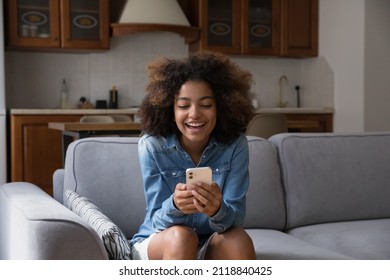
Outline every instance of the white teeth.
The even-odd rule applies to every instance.
[[[204,125],[204,123],[187,123],[188,126],[196,127],[200,127]]]

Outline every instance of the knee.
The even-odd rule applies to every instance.
[[[253,248],[253,243],[251,238],[245,230],[241,228],[233,228],[232,231],[231,235],[235,241],[231,243],[234,244],[240,247],[249,248]]]
[[[235,228],[237,229],[233,229],[232,238],[233,236],[233,242],[231,242],[231,244],[236,251],[236,252],[240,252],[236,257],[235,255],[236,258],[243,259],[256,259],[256,256],[252,239],[251,238],[245,230],[240,228]]]
[[[255,259],[256,257],[254,248],[252,240],[245,230],[241,228],[232,228],[227,231],[217,235],[213,238],[209,246],[207,253],[207,258],[214,259]]]
[[[170,234],[167,235],[168,239],[165,243],[165,247],[163,255],[163,259],[194,259],[196,258],[198,243],[198,238],[196,233],[190,228],[183,226],[174,226],[168,229]]]
[[[196,233],[190,228],[185,226],[174,226],[169,229],[171,238],[170,237],[171,243],[175,244],[179,247],[182,248],[182,246],[186,247],[190,246],[196,248],[197,248],[198,244],[198,237]]]

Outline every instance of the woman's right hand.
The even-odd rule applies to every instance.
[[[195,206],[193,202],[194,197],[193,196],[192,191],[188,189],[186,184],[178,183],[176,186],[175,191],[173,195],[173,199],[175,207],[183,213],[186,214],[191,214],[199,212]]]

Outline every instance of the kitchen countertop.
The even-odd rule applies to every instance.
[[[100,115],[111,114],[109,115],[118,114],[132,114],[134,115],[138,113],[138,108],[125,108],[123,109],[11,109],[10,112],[11,115],[73,115]]]
[[[328,107],[284,107],[282,108],[276,107],[268,108],[260,108],[256,109],[256,113],[272,113],[293,114],[333,114],[334,112],[334,108]]]
[[[11,109],[9,114],[16,115],[72,115],[70,114],[79,115],[85,115],[92,114],[90,115],[102,114],[100,115],[109,114],[130,114],[136,115],[138,112],[138,108],[124,108],[122,109]],[[280,108],[276,107],[272,108],[260,108],[256,109],[256,113],[273,113],[296,114],[334,114],[334,108],[328,107],[288,107]]]

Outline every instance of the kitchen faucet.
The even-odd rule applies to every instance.
[[[279,79],[278,85],[277,100],[277,107],[281,108],[286,106],[287,104],[287,102],[283,102],[282,99],[282,90],[283,82],[284,80],[286,85],[288,85],[289,82],[287,77],[286,75],[282,75]]]

